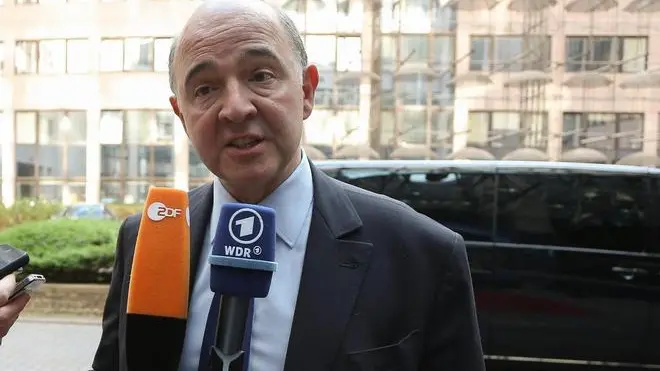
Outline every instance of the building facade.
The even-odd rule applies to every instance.
[[[304,35],[309,57],[321,72],[314,112],[305,125],[305,142],[320,149],[329,157],[341,157],[341,148],[356,145],[370,146],[374,156],[394,158],[398,147],[422,150],[422,158],[442,158],[468,147],[479,147],[498,159],[521,147],[535,148],[550,160],[559,160],[569,149],[585,147],[599,151],[609,163],[635,152],[658,156],[660,79],[654,70],[660,66],[660,0],[463,0],[444,1],[432,0],[279,0]],[[15,0],[0,0],[0,161],[3,203],[10,204],[20,197],[43,197],[68,203],[108,201],[139,202],[145,197],[149,184],[189,189],[206,181],[208,175],[168,104],[167,57],[172,38],[198,3],[185,0]]]

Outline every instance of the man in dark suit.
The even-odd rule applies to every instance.
[[[278,239],[275,255],[279,265],[268,297],[256,302],[249,361],[250,371],[398,370],[405,371],[485,371],[467,256],[462,237],[395,200],[350,186],[328,177],[310,163],[300,148],[303,121],[311,115],[319,76],[316,67],[308,64],[303,42],[290,19],[279,10],[261,1],[244,0],[240,2],[216,1],[206,2],[193,14],[177,40],[171,56],[171,104],[205,165],[217,176],[212,183],[190,191],[192,270],[190,311],[179,370],[198,371],[200,345],[210,300],[206,259],[221,203],[237,201],[271,206],[277,210]],[[92,367],[97,371],[126,370],[125,332],[127,297],[131,263],[139,224],[139,215],[126,219],[120,230],[113,276],[104,314],[103,333]]]

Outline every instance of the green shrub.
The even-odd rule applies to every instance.
[[[0,243],[8,244],[27,251],[30,256],[30,263],[24,270],[25,274],[36,273],[45,275],[49,282],[89,283],[98,282],[109,282],[114,256],[118,229],[121,222],[112,220],[50,220],[28,222],[8,228],[0,232]]]
[[[63,210],[63,206],[60,202],[41,199],[26,198],[17,200],[11,207],[6,207],[0,202],[0,230],[19,224],[26,222],[33,221],[47,220],[49,219]]]

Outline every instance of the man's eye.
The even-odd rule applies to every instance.
[[[196,97],[203,96],[211,92],[211,88],[207,86],[203,86],[198,88],[197,88],[194,93],[195,98]]]
[[[253,80],[257,82],[265,82],[275,77],[274,76],[272,73],[271,73],[267,71],[260,71],[256,73],[255,73],[253,77]]]

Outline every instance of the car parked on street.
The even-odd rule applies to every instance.
[[[617,165],[544,162],[422,160],[418,161],[376,160],[368,161],[329,160],[313,162],[317,167],[338,180],[400,200],[464,236],[470,260],[483,344],[488,370],[637,370],[660,369],[660,169]]]

